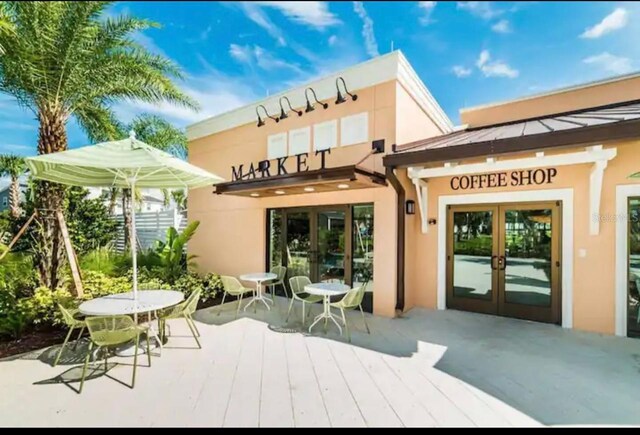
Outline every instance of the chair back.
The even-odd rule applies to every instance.
[[[277,277],[274,281],[278,283],[282,283],[286,275],[287,269],[286,267],[279,265],[281,266],[276,266],[271,269],[271,273],[273,273],[277,275]]]
[[[234,295],[241,293],[242,285],[238,279],[232,276],[221,276],[220,278],[225,292]]]
[[[191,293],[184,303],[184,311],[188,314],[192,314],[196,311],[198,302],[201,294],[201,289],[197,289]]]
[[[343,308],[355,308],[361,305],[365,292],[366,286],[366,282],[365,284],[355,288],[349,290],[340,302]]]
[[[60,304],[58,304],[58,307],[62,315],[63,320],[66,325],[70,327],[77,323],[79,321],[78,320],[74,318],[73,314],[67,309]]]
[[[103,316],[89,317],[85,320],[91,337],[91,340],[99,346],[107,346],[125,343],[135,338],[139,331],[137,326],[131,318],[122,314],[121,316]]]
[[[289,279],[290,288],[294,294],[304,293],[305,291],[304,289],[306,285],[311,285],[311,280],[306,276],[296,276]]]

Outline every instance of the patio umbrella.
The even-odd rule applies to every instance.
[[[222,182],[222,178],[157,149],[136,139],[133,130],[128,139],[101,143],[70,150],[27,158],[26,163],[32,175],[38,179],[69,185],[91,187],[148,188],[198,188]],[[131,201],[131,244],[133,271],[133,298],[137,300],[137,265],[136,226],[134,201]]]

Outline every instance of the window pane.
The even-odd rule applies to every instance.
[[[271,267],[282,265],[282,210],[270,210],[269,213],[269,263]]]
[[[367,284],[367,291],[373,291],[373,285],[374,231],[374,208],[372,204],[353,206],[353,236],[352,247],[353,245],[352,264],[353,286],[356,287],[366,282]]]
[[[627,335],[631,336],[640,337],[640,326],[639,322],[640,298],[639,292],[640,288],[640,198],[630,198],[628,204],[628,217],[629,231],[628,248],[629,246],[628,273],[629,280],[628,287],[628,304],[627,327]]]

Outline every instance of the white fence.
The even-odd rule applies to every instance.
[[[166,236],[166,232],[169,227],[173,227],[181,231],[187,226],[186,212],[179,212],[176,208],[164,211],[156,212],[146,212],[136,213],[136,229],[139,245],[143,249],[147,249],[153,246],[157,240],[165,241]],[[121,253],[124,249],[124,236],[123,215],[116,215],[114,218],[120,225],[116,242],[116,249]]]

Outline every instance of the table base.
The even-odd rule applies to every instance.
[[[337,316],[333,315],[330,311],[329,298],[325,297],[323,301],[323,313],[322,313],[315,317],[314,322],[310,326],[308,330],[311,334],[311,329],[319,322],[324,319],[325,321],[325,333],[326,331],[326,322],[330,319],[338,328],[340,332],[340,335],[342,335],[342,328],[336,319],[341,319]]]
[[[268,303],[273,303],[273,301],[272,300],[265,297],[261,294],[260,295],[252,297],[252,298],[247,304],[244,308],[245,311],[252,304],[258,301],[260,301],[266,306],[269,311],[270,307]]]

